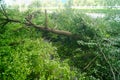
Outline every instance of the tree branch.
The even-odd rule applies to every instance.
[[[45,10],[45,27],[48,28],[48,19],[47,14],[47,10]]]
[[[45,26],[40,26],[33,23],[32,23],[31,19],[32,19],[32,15],[30,15],[25,18],[26,20],[25,22],[22,22],[23,21],[17,20],[17,19],[12,19],[8,17],[8,15],[5,9],[4,9],[4,7],[1,5],[1,10],[3,11],[1,13],[5,16],[5,18],[0,18],[0,20],[3,20],[4,22],[0,23],[6,25],[7,23],[9,23],[9,22],[20,23],[20,24],[23,24],[28,26],[31,26],[38,29],[43,31],[51,32],[59,35],[69,36],[69,37],[72,37],[76,39],[80,39],[81,37],[78,35],[77,34],[74,34],[68,31],[64,31],[64,30],[57,30],[53,28],[50,28],[48,27],[47,11],[45,10]],[[27,21],[27,22],[26,22]]]
[[[88,65],[84,67],[84,70],[88,68],[97,58],[99,55],[97,55],[87,64]]]
[[[45,31],[51,32],[59,35],[62,35],[75,38],[76,39],[80,39],[81,37],[79,35],[71,33],[72,32],[62,30],[58,30],[51,28],[47,27],[46,29],[46,27],[37,25],[29,21],[27,22],[23,22],[19,20],[15,19],[13,19],[7,18],[9,19],[5,18],[0,18],[0,20],[3,20],[9,22],[18,23],[23,24],[29,26],[31,26],[40,30]]]
[[[5,9],[4,9],[3,5],[0,5],[1,7],[1,12],[3,15],[4,16],[8,19],[8,16]]]

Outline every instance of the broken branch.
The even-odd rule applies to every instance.
[[[45,10],[45,27],[48,28],[48,19],[47,14],[47,10]]]
[[[23,24],[29,26],[33,26],[33,27],[43,31],[46,31],[54,33],[60,35],[62,35],[75,38],[76,39],[80,39],[80,36],[76,34],[70,33],[72,32],[62,30],[58,30],[51,28],[48,27],[47,29],[46,27],[37,25],[31,22],[22,22],[19,20],[13,19],[7,18],[9,19],[4,18],[0,18],[2,20],[4,20],[8,22],[11,22]]]
[[[4,8],[2,4],[1,7],[1,12],[8,20],[8,16],[5,9]]]

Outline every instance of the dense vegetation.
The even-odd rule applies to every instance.
[[[75,35],[79,36],[79,38],[69,36],[61,35],[50,32],[37,29],[35,27],[23,24],[26,20],[25,18],[30,14],[34,15],[32,22],[38,25],[44,26],[46,24],[45,21],[45,14],[42,10],[33,12],[33,10],[29,10],[25,12],[20,12],[16,9],[14,9],[10,10],[4,7],[8,17],[12,19],[17,19],[21,21],[22,23],[6,22],[6,21],[2,19],[7,17],[3,15],[2,11],[3,11],[1,6],[0,21],[0,80],[119,80],[120,78],[120,21],[115,19],[116,16],[119,16],[117,10],[114,13],[113,11],[109,9],[110,13],[108,12],[104,18],[93,18],[78,10],[74,10],[67,7],[63,10],[59,10],[54,12],[54,13],[47,14],[48,18],[47,17],[48,24],[47,22],[47,27],[59,30],[69,31]],[[107,12],[107,8],[106,11],[104,12]]]

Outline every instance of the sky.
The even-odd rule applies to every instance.
[[[67,0],[62,0],[63,3],[67,2],[65,1]]]
[[[24,3],[27,5],[29,5],[30,4],[32,0],[15,0],[17,1],[16,4],[14,0],[4,0],[6,4],[7,2],[8,5],[19,4],[17,5]],[[68,0],[61,0],[62,2],[63,3],[64,3]]]
[[[4,0],[5,2],[6,3],[10,5],[23,3],[27,3],[25,4],[27,5],[31,3],[31,0],[16,0],[16,2],[13,0]]]

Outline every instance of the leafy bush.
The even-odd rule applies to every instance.
[[[16,30],[11,28],[11,31],[10,29],[5,32],[3,32],[5,33],[0,35],[1,38],[0,43],[0,51],[1,55],[0,58],[1,62],[0,67],[0,79],[5,80],[27,80],[40,80],[38,79],[43,80],[58,79],[68,80],[72,78],[74,78],[74,72],[69,70],[71,69],[70,68],[67,63],[63,62],[61,63],[58,56],[56,52],[56,48],[51,45],[53,44],[46,42],[41,38],[40,37],[38,33],[35,32],[37,31],[31,28],[25,28],[21,27],[23,28],[16,28]],[[5,26],[8,28],[12,27],[14,25]],[[16,26],[18,26],[17,24]],[[31,31],[28,31],[29,30]],[[35,36],[36,35],[38,36]]]

